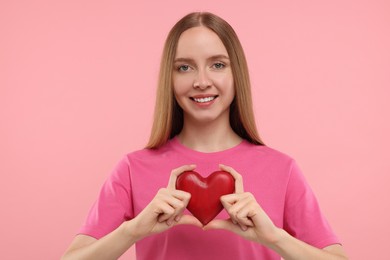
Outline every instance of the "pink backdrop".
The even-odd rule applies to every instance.
[[[315,191],[328,218],[343,241],[351,259],[381,259],[388,244],[390,209],[389,197],[390,163],[388,148],[390,144],[389,102],[390,72],[390,4],[387,0],[343,1],[256,1],[227,4],[219,1],[180,1],[136,1],[72,1],[0,1],[0,169],[2,186],[0,190],[1,214],[0,259],[58,259],[70,242],[84,219],[104,179],[124,153],[141,148],[146,143],[151,125],[156,80],[162,44],[169,29],[179,18],[190,11],[207,10],[219,14],[231,23],[236,30],[246,51],[252,77],[256,113],[261,135],[268,145],[291,155],[297,160]],[[126,254],[127,259],[134,259],[132,250]]]

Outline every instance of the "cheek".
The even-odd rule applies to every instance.
[[[234,82],[233,77],[229,75],[229,76],[224,75],[223,77],[216,78],[215,81],[216,85],[220,86],[222,91],[226,93],[226,94],[231,93],[233,93],[234,96]]]
[[[177,97],[186,93],[191,86],[190,81],[185,77],[173,77],[173,89],[176,96]]]

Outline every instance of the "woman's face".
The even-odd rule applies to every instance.
[[[235,95],[234,88],[234,83],[228,54],[226,49],[219,37],[212,31],[205,27],[201,26],[188,29],[182,33],[179,39],[174,62],[173,75],[173,87],[176,100],[184,112],[184,121],[190,120],[195,122],[206,123],[216,120],[229,120],[229,109]]]

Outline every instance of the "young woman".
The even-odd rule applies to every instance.
[[[62,259],[116,259],[135,243],[137,259],[281,259],[346,259],[343,249],[321,212],[314,195],[293,159],[264,145],[257,132],[253,115],[248,70],[243,50],[234,31],[226,21],[210,13],[191,13],[180,20],[172,29],[167,38],[162,58],[153,129],[146,149],[127,154],[118,164],[103,186],[97,202],[93,206],[85,223]],[[176,179],[182,172],[195,170],[205,176],[218,169],[231,173],[235,180],[235,193],[220,197],[225,210],[205,227],[185,209],[191,195],[175,188]]]

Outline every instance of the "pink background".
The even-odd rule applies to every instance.
[[[235,1],[230,4],[219,1],[132,1],[24,1],[2,0],[0,4],[0,169],[1,176],[0,259],[58,259],[69,244],[85,217],[105,178],[124,153],[141,148],[146,144],[150,132],[158,67],[163,42],[169,29],[180,17],[191,11],[205,10],[215,12],[231,23],[238,33],[247,55],[252,79],[256,113],[262,137],[268,145],[291,155],[297,160],[316,193],[325,213],[342,240],[351,259],[382,259],[389,242],[390,196],[389,116],[390,58],[390,4],[387,0],[343,1]],[[134,259],[132,249],[126,255],[128,259]]]

